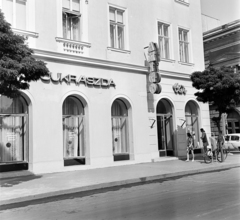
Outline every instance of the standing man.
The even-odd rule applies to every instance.
[[[211,133],[211,137],[209,138],[210,140],[212,151],[214,157],[215,154],[215,161],[217,161],[217,154],[216,153],[217,145],[215,137],[215,134],[213,133]],[[213,156],[212,159],[213,161]]]
[[[223,147],[225,142],[224,135],[223,137],[222,131],[219,131],[218,142],[218,147]]]
[[[206,133],[204,129],[202,127],[200,130],[202,133],[201,139],[203,143],[204,154],[205,153],[207,152],[207,146],[209,145]]]

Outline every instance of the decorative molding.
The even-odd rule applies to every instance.
[[[218,34],[220,32],[226,31],[225,32],[229,30],[236,29],[239,27],[240,23],[240,19],[239,19],[237,20],[236,20],[232,22],[228,23],[224,25],[222,25],[218,27],[214,28],[203,33],[204,36],[212,35],[214,34]]]
[[[203,34],[203,41],[205,44],[210,42],[213,41],[217,40],[217,39],[226,37],[230,35],[239,33],[240,29],[240,19],[233,22],[229,23],[228,23],[219,27],[213,29],[205,32]]]
[[[122,53],[130,54],[132,52],[128,50],[116,49],[118,48],[107,47],[107,50],[109,50]]]
[[[175,63],[177,61],[175,60],[169,59],[161,58],[160,57],[160,61],[166,62]]]
[[[179,64],[184,65],[190,66],[194,66],[194,64],[192,63],[187,63],[179,61],[178,62]]]
[[[136,72],[140,74],[148,74],[148,69],[149,67],[138,65],[131,64],[112,61],[99,59],[80,56],[78,56],[70,54],[62,53],[50,51],[31,48],[34,50],[34,56],[37,58],[44,60],[53,62],[57,62],[74,63],[78,65],[91,66],[97,66],[108,69],[110,68],[113,69],[122,69],[128,71],[132,71]],[[160,69],[161,75],[164,76],[173,78],[177,79],[181,79],[190,80],[190,74],[185,73],[181,72],[176,72]]]
[[[175,0],[175,2],[176,2],[189,7],[190,4],[189,3],[184,1],[185,0]]]
[[[187,91],[184,86],[177,83],[176,82],[173,86],[173,91],[174,89],[175,94],[182,94],[186,95]]]
[[[148,68],[148,67],[137,65],[124,63],[99,59],[86,57],[63,53],[49,51],[37,49],[33,49],[34,51],[34,56],[41,59],[50,61],[61,62],[75,63],[79,65],[97,66],[109,69],[109,68],[116,69],[124,69],[130,71],[135,71],[142,74],[147,74]]]
[[[63,52],[65,52],[75,54],[84,54],[84,48],[90,48],[91,46],[91,44],[86,42],[76,41],[63,38],[57,37],[55,38],[57,42],[62,43],[62,48]]]
[[[39,34],[38,33],[24,30],[16,29],[17,28],[12,28],[12,31],[16,34],[22,36],[26,39],[28,39],[28,37],[38,38],[39,36]]]

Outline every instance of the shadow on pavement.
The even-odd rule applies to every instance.
[[[20,184],[20,183],[29,181],[34,179],[38,179],[42,177],[41,175],[33,175],[29,176],[26,176],[16,177],[5,179],[0,180],[0,186],[3,187],[12,187],[12,186]]]

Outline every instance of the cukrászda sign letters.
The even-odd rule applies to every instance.
[[[58,83],[62,83],[63,81],[68,84],[69,84],[72,82],[76,84],[76,85],[80,85],[82,83],[86,85],[90,85],[104,87],[108,87],[112,86],[115,87],[116,85],[112,79],[108,79],[93,77],[79,76],[73,75],[67,74],[69,75],[63,75],[62,73],[58,73],[54,74],[53,73],[49,73],[47,76],[41,77],[42,80],[46,82],[53,81],[51,82]]]

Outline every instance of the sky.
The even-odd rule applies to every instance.
[[[217,19],[220,20],[220,25],[222,25],[231,22],[235,20],[240,19],[240,0],[201,0],[201,4],[202,14],[204,14]]]

